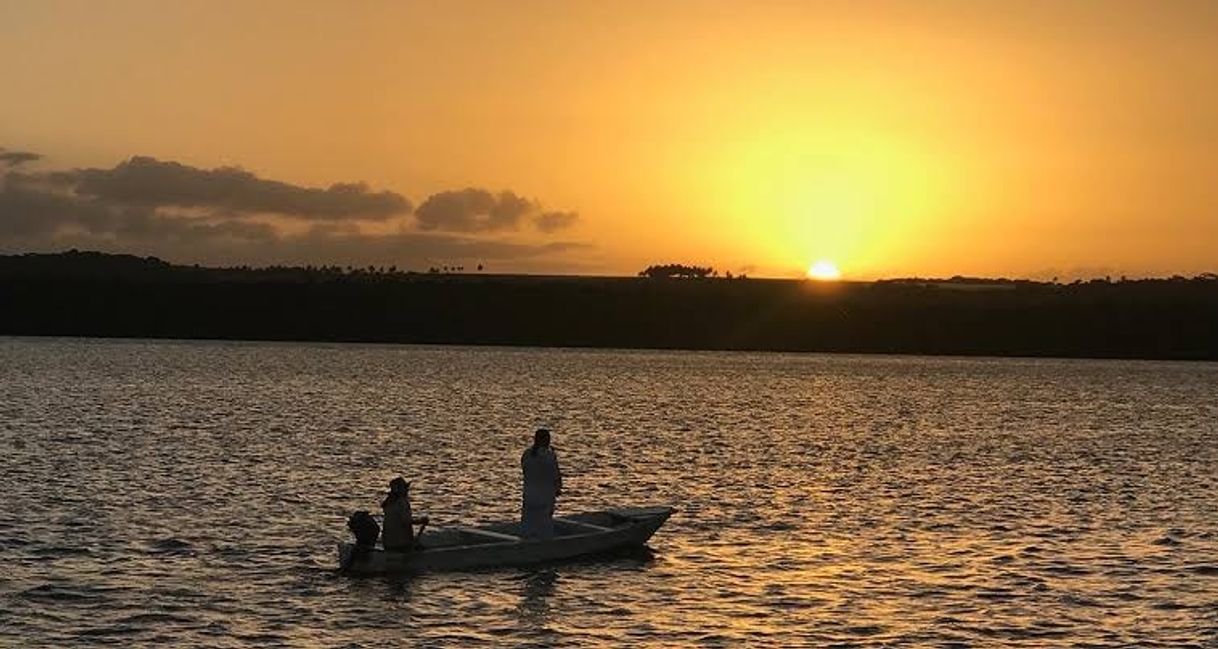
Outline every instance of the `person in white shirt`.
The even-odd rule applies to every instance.
[[[550,431],[546,429],[539,429],[535,432],[533,445],[522,454],[521,461],[523,488],[521,529],[522,537],[536,539],[547,539],[553,536],[553,516],[557,497],[562,493],[562,477],[556,453],[550,444]]]

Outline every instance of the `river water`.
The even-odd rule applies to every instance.
[[[1218,364],[1052,360],[6,338],[0,341],[0,645],[379,646],[1165,646],[1218,647]],[[599,562],[409,578],[352,578],[335,573],[334,546],[352,509],[376,509],[386,481],[398,473],[414,480],[414,509],[440,525],[518,516],[520,455],[537,425],[551,426],[567,480],[559,511],[669,503],[679,510],[642,553]]]

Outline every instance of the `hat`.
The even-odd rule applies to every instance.
[[[389,484],[390,491],[394,491],[397,487],[403,490],[408,490],[411,484],[412,483],[399,476],[391,480]]]

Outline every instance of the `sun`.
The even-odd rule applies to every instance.
[[[822,259],[817,261],[810,266],[807,272],[807,276],[812,279],[822,281],[833,281],[841,279],[841,274],[836,264],[829,260]]]

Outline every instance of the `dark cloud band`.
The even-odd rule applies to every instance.
[[[536,259],[565,253],[587,246],[569,242],[530,243],[503,238],[526,223],[545,235],[566,228],[578,219],[574,212],[544,212],[538,202],[510,192],[470,188],[433,194],[414,212],[407,198],[390,191],[372,191],[364,183],[336,184],[322,190],[265,179],[233,166],[208,169],[136,156],[111,168],[29,172],[16,170],[17,165],[42,158],[36,154],[2,151],[5,167],[0,167],[0,250],[47,250],[68,247],[162,255],[170,259],[221,260],[231,263],[290,258],[298,262],[427,263],[472,260]],[[400,220],[396,232],[364,233],[360,222]],[[414,213],[416,232],[407,217]]]
[[[27,163],[36,161],[42,158],[41,154],[23,151],[11,151],[0,148],[0,166],[5,166],[16,167]]]
[[[542,233],[549,233],[569,227],[578,219],[575,212],[543,212],[539,202],[519,196],[509,191],[495,193],[479,188],[467,188],[461,190],[441,192],[430,196],[420,205],[415,214],[420,229],[456,232],[487,232],[517,230],[527,219]]]
[[[547,233],[553,232],[571,227],[578,219],[578,213],[570,211],[552,211],[538,214],[535,220],[535,224],[538,230]]]
[[[416,218],[422,230],[441,230],[461,232],[471,232],[516,229],[522,217],[538,209],[537,204],[507,191],[494,194],[485,189],[468,188],[460,190],[441,192],[430,196],[416,211]]]
[[[48,174],[46,179],[57,185],[68,187],[77,194],[110,202],[134,205],[197,208],[243,214],[257,213],[276,214],[308,219],[383,219],[411,212],[411,204],[405,197],[390,191],[373,192],[363,183],[335,184],[326,189],[310,188],[262,178],[237,167],[222,167],[208,170],[146,157],[134,157],[110,169],[81,169]]]

